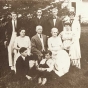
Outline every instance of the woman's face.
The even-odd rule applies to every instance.
[[[58,31],[56,30],[52,30],[52,32],[51,32],[53,37],[56,37],[58,33]]]
[[[20,36],[23,37],[25,36],[25,30],[21,30],[20,32]]]
[[[71,31],[71,27],[69,25],[65,25],[65,30],[67,31]]]

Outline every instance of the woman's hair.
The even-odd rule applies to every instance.
[[[25,32],[26,32],[25,28],[21,27],[19,30],[19,34],[21,31],[21,30],[25,30]]]
[[[20,54],[27,50],[27,48],[23,47],[21,47],[19,51],[20,53]]]
[[[64,23],[64,27],[65,25],[69,25],[71,28],[71,23]]]
[[[51,32],[55,30],[57,30],[57,32],[59,32],[57,28],[55,28],[55,27],[51,29]]]

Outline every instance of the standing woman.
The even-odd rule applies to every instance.
[[[70,58],[68,54],[65,50],[63,50],[62,46],[62,42],[60,37],[56,35],[58,35],[58,29],[56,28],[52,28],[51,30],[52,38],[51,36],[48,40],[48,47],[49,49],[52,53],[52,57],[55,62],[54,68],[55,66],[54,70],[57,75],[61,77],[62,76],[68,72],[69,72],[70,64]]]
[[[81,56],[80,43],[79,41],[81,32],[81,29],[79,21],[77,17],[74,17],[74,19],[72,25],[72,31],[74,34],[73,40],[74,42],[71,46],[70,50],[69,54],[70,52],[71,61],[72,65],[73,65],[79,68],[80,70],[81,68],[80,60]]]
[[[59,34],[59,38],[60,36],[63,44],[64,51],[65,50],[69,53],[71,45],[73,44],[73,35],[74,37],[72,30],[71,31],[71,26],[70,21],[66,21],[64,24],[64,30]]]

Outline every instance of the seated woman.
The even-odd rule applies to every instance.
[[[26,32],[24,28],[21,28],[19,32],[20,36],[16,37],[14,44],[14,66],[15,66],[17,58],[18,58],[20,54],[19,51],[20,48],[23,47],[27,48],[27,52],[29,56],[30,55],[31,49],[31,45],[30,38],[27,36],[25,36],[25,32]]]
[[[70,67],[70,58],[67,52],[64,50],[63,49],[61,38],[58,36],[57,37],[58,31],[58,29],[56,28],[52,28],[51,30],[52,38],[51,36],[48,40],[48,47],[49,49],[52,53],[52,58],[53,58],[55,62],[55,64],[54,68],[55,66],[54,70],[57,75],[61,77],[62,76],[68,72]]]
[[[59,36],[61,39],[63,44],[63,48],[69,53],[70,48],[73,43],[73,39],[74,35],[72,31],[70,26],[71,26],[70,22],[68,21],[67,20],[64,24],[64,29],[59,35]]]

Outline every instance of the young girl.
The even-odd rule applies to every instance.
[[[48,50],[49,51],[45,52],[45,58],[41,60],[39,65],[38,66],[39,75],[38,76],[38,83],[42,85],[44,85],[47,81],[48,77],[50,76],[52,71],[54,67],[54,61],[52,59],[52,52]]]

